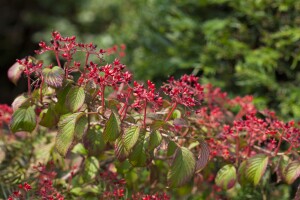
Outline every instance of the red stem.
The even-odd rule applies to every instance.
[[[278,145],[275,151],[275,156],[276,156],[278,152],[282,142],[282,135],[280,135],[280,137]]]
[[[144,120],[143,121],[144,127],[146,130],[146,115],[147,103],[147,99],[145,99],[144,110]]]
[[[105,109],[105,101],[104,97],[105,87],[103,84],[101,87],[102,92],[101,97],[101,101],[102,111],[102,115],[104,113]]]
[[[56,61],[57,61],[59,67],[62,67],[59,59],[58,52],[59,51],[55,50]]]
[[[171,116],[173,112],[176,108],[177,106],[177,102],[175,102],[172,107],[165,120],[166,121],[168,121]]]
[[[40,103],[43,104],[43,95],[42,91],[44,80],[43,76],[41,76],[41,80],[40,89]]]

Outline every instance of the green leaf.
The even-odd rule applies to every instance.
[[[216,185],[226,190],[231,188],[235,185],[237,177],[236,172],[236,170],[234,166],[230,164],[223,166],[218,172],[216,176],[215,181]]]
[[[48,108],[49,109],[44,109],[40,114],[40,120],[39,124],[42,126],[49,128],[51,128],[57,124],[59,120],[59,116],[57,112],[56,112],[54,108],[55,106],[52,104],[50,104]]]
[[[173,187],[177,187],[182,185],[189,181],[193,175],[195,171],[196,161],[194,156],[192,152],[188,149],[184,147],[183,147],[176,149],[176,154],[171,166],[170,170],[169,170],[167,178],[170,186]]]
[[[84,104],[85,98],[85,93],[83,88],[81,87],[72,87],[69,91],[66,97],[67,101],[66,100],[66,104],[70,111],[75,112],[79,110],[82,106]]]
[[[115,154],[119,161],[121,162],[125,161],[129,154],[129,153],[126,149],[124,145],[124,143],[122,137],[120,137],[116,139],[115,144]]]
[[[76,141],[81,141],[84,134],[87,130],[88,126],[88,120],[86,115],[82,115],[78,117],[76,121],[74,132],[74,139],[78,140]]]
[[[243,186],[247,184],[248,183],[245,173],[247,162],[245,159],[243,162],[242,161],[238,169],[238,179],[239,183]]]
[[[172,114],[172,118],[174,119],[181,118],[181,112],[177,109],[175,109]]]
[[[151,152],[153,150],[161,144],[162,138],[162,137],[159,131],[153,131],[155,132],[151,132],[150,135],[149,144],[148,148]]]
[[[167,155],[168,157],[173,155],[175,152],[177,148],[177,146],[175,142],[173,141],[169,141],[167,151]]]
[[[57,88],[61,87],[63,83],[64,75],[65,74],[63,69],[62,68],[58,66],[54,66],[51,70],[51,68],[44,68],[42,71],[43,76],[46,83],[51,87]]]
[[[85,161],[83,177],[84,181],[89,181],[95,178],[97,174],[99,167],[99,163],[97,159],[98,158],[92,157],[87,157]]]
[[[200,148],[197,152],[199,152],[197,159],[196,166],[196,172],[200,172],[206,165],[208,163],[210,152],[209,147],[205,141],[204,140],[200,140],[199,142]]]
[[[72,87],[71,81],[66,80],[61,88],[57,89],[56,88],[57,98],[58,100],[55,106],[55,111],[61,115],[66,114],[70,112],[66,106],[66,102],[68,101],[67,96],[68,93]]]
[[[36,125],[36,119],[35,108],[34,106],[31,106],[27,107],[21,107],[19,108],[13,113],[10,126],[11,129],[13,133],[20,131],[32,132],[35,129]]]
[[[90,128],[84,138],[84,145],[88,150],[89,155],[98,156],[102,151],[105,147],[105,144],[102,133],[99,126],[95,126]]]
[[[300,175],[300,162],[296,160],[297,161],[294,161],[288,164],[284,171],[284,175],[285,179],[288,184],[292,184]]]
[[[118,114],[115,113],[117,112],[112,112],[107,122],[106,123],[103,133],[103,137],[105,142],[110,141],[115,141],[118,137],[119,136],[121,131],[121,127],[120,125],[121,123]]]
[[[268,164],[269,159],[267,155],[263,154],[258,154],[252,157],[247,160],[246,168],[245,173],[246,171],[246,178],[250,181],[255,185],[257,185],[264,174]]]
[[[132,126],[125,130],[123,137],[123,140],[125,148],[129,151],[131,150],[136,143],[139,137],[140,130],[139,126]]]
[[[136,144],[132,150],[129,156],[129,160],[132,165],[136,167],[142,167],[146,165],[147,158],[144,145],[144,137],[145,136],[141,135],[138,140]]]
[[[75,145],[71,152],[77,154],[84,155],[84,156],[88,155],[88,150],[84,147],[82,143],[77,143],[79,144]]]
[[[77,112],[79,113],[69,114],[62,115],[58,123],[58,132],[56,138],[56,142],[55,146],[60,155],[65,156],[71,148],[73,144],[75,136],[75,130],[77,122],[80,118],[82,116],[86,114],[82,112]],[[79,127],[80,129],[82,128],[80,127]]]

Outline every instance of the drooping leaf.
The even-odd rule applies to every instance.
[[[13,133],[20,131],[32,132],[35,129],[36,125],[36,121],[35,108],[34,106],[31,106],[27,107],[21,107],[19,108],[13,113],[10,126],[11,129]]]
[[[174,141],[169,141],[167,151],[167,155],[168,157],[173,155],[177,149],[177,147],[178,147]]]
[[[87,130],[88,126],[88,117],[87,119],[86,115],[82,115],[78,118],[77,118],[75,127],[74,132],[74,137],[77,141],[81,141],[83,136]]]
[[[87,157],[85,161],[84,171],[83,176],[84,181],[91,181],[89,180],[94,179],[97,174],[99,167],[99,163],[97,159],[98,158],[92,157]]]
[[[55,146],[57,150],[62,156],[66,156],[66,155],[72,146],[75,136],[75,130],[77,121],[81,118],[80,117],[84,115],[86,113],[81,112],[70,114],[68,114],[62,115],[58,123],[58,132],[56,138],[56,142]]]
[[[70,111],[75,112],[79,110],[77,109],[80,109],[84,103],[85,99],[85,93],[83,88],[81,87],[72,87],[69,91],[66,98],[67,99],[66,104]]]
[[[29,99],[24,96],[25,95],[21,95],[17,97],[16,97],[13,102],[12,104],[12,108],[14,112],[15,111],[20,107],[23,106],[28,107],[26,106],[30,106],[30,103]]]
[[[205,141],[204,140],[200,140],[199,142],[200,148],[198,151],[198,155],[196,165],[196,172],[200,172],[206,165],[208,163],[210,152],[209,147]]]
[[[9,80],[15,84],[16,85],[22,74],[25,68],[25,67],[21,65],[17,62],[13,64],[9,69],[7,73]],[[22,61],[22,62],[26,60],[24,59],[20,60]]]
[[[258,154],[252,157],[247,160],[246,169],[246,171],[245,169],[247,179],[253,183],[255,185],[257,185],[261,179],[265,172],[268,164],[269,159],[267,155],[263,154]]]
[[[247,184],[248,182],[246,176],[245,170],[246,170],[247,161],[245,160],[242,162],[241,163],[238,169],[238,180],[240,184],[241,186],[242,184],[242,186]]]
[[[120,122],[121,124],[119,117],[117,113],[113,112],[112,112],[110,116],[105,125],[105,127],[103,133],[103,137],[105,142],[110,141],[115,141],[119,136],[121,131]]]
[[[236,169],[233,165],[229,164],[224,166],[218,171],[218,172],[216,176],[215,181],[216,185],[217,185],[222,188],[226,190],[231,188],[235,185],[237,177],[236,173]]]
[[[42,126],[49,128],[50,128],[54,126],[58,123],[59,119],[59,115],[58,114],[55,110],[54,107],[56,107],[52,104],[50,104],[48,108],[43,110],[42,111],[40,114],[40,120],[39,124]]]
[[[284,171],[284,175],[285,179],[288,184],[292,184],[300,175],[300,162],[296,160],[297,161],[293,161],[287,165]]]
[[[132,150],[129,155],[129,160],[132,165],[136,167],[141,167],[146,165],[147,158],[145,149],[144,144],[144,136],[142,135],[140,135],[136,144]]]
[[[42,71],[43,76],[46,84],[51,87],[57,88],[61,87],[63,83],[64,75],[65,74],[63,69],[62,68],[58,66],[54,66],[53,68],[44,68]]]
[[[119,161],[122,162],[128,157],[129,153],[126,149],[124,145],[124,143],[122,137],[120,137],[116,139],[115,144],[115,154]]]
[[[139,136],[140,130],[139,126],[132,126],[125,130],[125,131],[123,135],[123,140],[125,148],[129,151],[131,150],[138,140]]]
[[[66,105],[67,100],[68,102],[67,95],[68,93],[72,87],[72,85],[70,81],[69,80],[65,80],[62,87],[57,89],[56,88],[57,98],[57,102],[55,106],[55,111],[61,115],[63,115],[69,113],[70,111]]]
[[[88,150],[89,155],[98,156],[102,151],[105,147],[105,144],[102,133],[99,126],[95,126],[90,128],[84,138],[84,144],[85,146]]]
[[[195,171],[196,161],[194,156],[192,152],[188,149],[184,147],[183,147],[176,149],[176,154],[174,159],[172,163],[167,177],[169,185],[172,187],[177,187],[182,185],[189,181],[193,175]]]
[[[162,140],[162,136],[159,131],[154,131],[150,133],[149,145],[148,147],[149,151],[152,151],[153,150],[160,145]]]

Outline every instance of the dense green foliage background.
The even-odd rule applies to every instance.
[[[126,56],[123,61],[134,73],[137,79],[151,79],[158,83],[170,75],[179,76],[184,73],[193,73],[201,76],[204,83],[211,83],[234,95],[253,94],[256,98],[255,102],[260,109],[267,106],[276,110],[284,117],[300,118],[300,105],[298,101],[300,94],[298,87],[300,82],[299,69],[299,49],[300,33],[299,22],[300,2],[292,0],[209,0],[167,1],[151,0],[147,1],[137,0],[121,1],[117,0],[63,1],[58,4],[52,0],[39,1],[31,0],[25,2],[15,0],[8,2],[2,2],[5,12],[1,12],[2,17],[1,40],[1,73],[5,75],[5,71],[13,63],[14,59],[32,52],[35,48],[34,44],[41,40],[49,41],[49,31],[58,30],[63,34],[79,36],[81,41],[93,41],[104,48],[123,43],[127,45]],[[4,87],[3,102],[10,102],[13,97],[6,96],[11,94],[12,85]]]

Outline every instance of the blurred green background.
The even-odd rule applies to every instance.
[[[171,75],[177,77],[184,73],[193,73],[200,76],[202,83],[211,83],[216,86],[220,87],[231,95],[243,95],[250,94],[255,96],[255,104],[262,109],[268,107],[276,111],[285,119],[292,118],[300,121],[300,92],[299,88],[300,80],[300,47],[300,1],[290,0],[169,0],[75,0],[56,1],[52,0],[5,0],[0,2],[0,57],[1,75],[0,82],[1,90],[0,103],[10,103],[16,95],[25,90],[25,84],[19,83],[17,87],[13,86],[6,78],[6,71],[14,63],[16,58],[21,58],[27,55],[33,55],[33,50],[38,48],[37,43],[41,40],[49,41],[51,31],[58,30],[64,35],[76,35],[79,41],[88,42],[92,41],[100,47],[105,48],[123,43],[127,45],[126,56],[123,61],[134,74],[135,78],[142,80],[150,79],[159,84]]]

